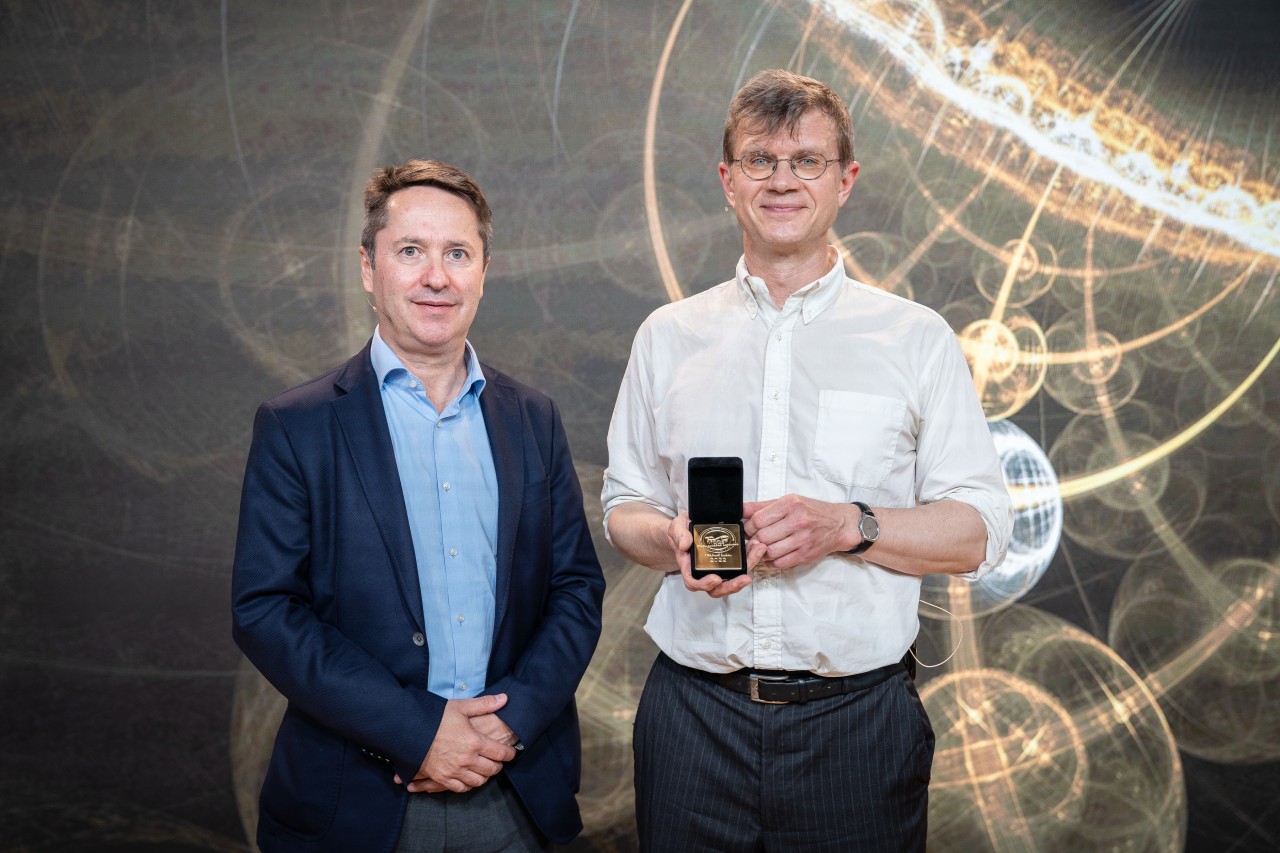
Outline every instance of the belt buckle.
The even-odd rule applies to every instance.
[[[753,673],[749,675],[750,685],[750,697],[751,701],[763,704],[772,704],[776,705],[789,704],[789,700],[768,700],[760,698],[759,693],[759,685],[761,681],[779,683],[787,680],[787,676],[783,675],[776,676],[762,675],[757,673]]]

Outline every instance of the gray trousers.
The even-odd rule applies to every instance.
[[[910,677],[904,672],[861,692],[799,704],[773,705],[755,703],[660,654],[650,673],[637,712],[634,735],[636,804],[640,849],[646,853],[806,851],[924,851],[927,832],[927,798],[934,744],[933,730]]]
[[[504,773],[500,773],[481,786],[465,793],[444,792],[411,794],[397,848],[397,853],[464,853],[520,853],[549,850],[549,843],[536,828]]]

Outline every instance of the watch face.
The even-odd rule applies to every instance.
[[[877,540],[880,530],[880,526],[876,516],[864,513],[859,524],[860,531],[865,541],[873,542]]]

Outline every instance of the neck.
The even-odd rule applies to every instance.
[[[820,251],[810,250],[803,254],[779,254],[767,251],[753,250],[752,246],[744,246],[744,255],[747,268],[750,274],[763,280],[776,307],[782,308],[788,298],[797,291],[829,272],[836,259],[835,249],[824,244]]]
[[[465,348],[460,348],[452,354],[443,354],[438,356],[422,355],[411,356],[406,353],[396,353],[409,372],[423,383],[425,393],[437,412],[441,412],[457,395],[461,389],[467,375],[465,360]]]

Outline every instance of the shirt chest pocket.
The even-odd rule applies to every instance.
[[[876,489],[883,485],[892,468],[897,442],[903,428],[905,402],[899,399],[851,391],[820,390],[813,456],[814,469],[825,479],[842,485]]]

